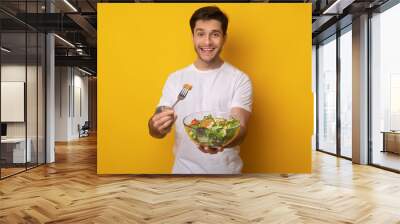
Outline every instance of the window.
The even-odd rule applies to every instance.
[[[351,25],[341,33],[340,40],[340,122],[341,120],[340,129],[340,144],[341,142],[340,152],[341,156],[352,158],[352,38]]]
[[[319,45],[318,50],[318,102],[318,149],[324,151],[332,153],[336,153],[336,36],[333,36],[323,43]]]
[[[400,65],[399,61],[400,55],[400,31],[398,28],[398,21],[400,21],[400,4],[399,4],[379,14],[374,14],[371,20],[371,74],[371,121],[372,153],[371,155],[373,164],[397,170],[400,170],[400,158],[399,154],[394,153],[396,148],[400,148],[400,133],[392,132],[400,129]],[[394,148],[388,148],[389,146]]]

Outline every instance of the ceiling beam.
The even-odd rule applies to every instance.
[[[96,57],[86,56],[55,56],[55,65],[58,66],[76,66],[87,67],[94,71],[96,71],[97,63]]]

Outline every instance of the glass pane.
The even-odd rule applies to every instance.
[[[26,145],[26,131],[25,108],[26,76],[26,33],[3,33],[1,35],[1,47],[8,50],[1,50],[2,57],[1,58],[1,121],[4,129],[2,134],[1,147],[1,167],[2,178],[24,170],[25,170],[26,161],[30,159],[30,142]]]
[[[7,23],[1,23],[1,52],[2,56],[1,60],[2,104],[0,108],[2,115],[2,142],[0,146],[0,173],[2,178],[7,176],[34,166],[45,161],[45,146],[44,142],[45,126],[45,77],[44,73],[45,57],[45,35],[39,33],[31,27],[27,26],[22,22],[12,18],[0,11],[0,19],[6,19]],[[0,1],[0,7],[20,18],[26,18],[24,13],[27,13],[27,19],[34,24],[38,22],[34,20],[35,16],[31,17],[33,14],[45,12],[45,0],[35,1]]]
[[[312,47],[312,82],[313,100],[314,109],[313,112],[314,116],[313,117],[313,128],[312,145],[312,149],[315,150],[316,150],[316,128],[317,124],[316,115],[317,110],[316,105],[316,70],[317,66],[316,59],[316,47],[314,44]]]
[[[341,155],[347,157],[352,158],[352,34],[351,30],[343,34],[340,38],[340,62],[341,66],[340,91],[340,106],[341,132]]]
[[[334,37],[333,40],[329,42],[319,46],[318,51],[318,111],[318,120],[318,149],[332,153],[336,153],[336,40]]]
[[[30,155],[31,158],[28,161],[28,168],[33,167],[37,165],[37,159],[38,155],[37,152],[38,148],[37,137],[38,128],[37,121],[38,121],[37,116],[38,116],[37,109],[38,87],[37,89],[38,71],[37,65],[38,61],[38,53],[37,44],[38,38],[36,32],[28,32],[27,35],[28,52],[27,59],[28,59],[27,64],[27,124],[27,140],[30,145],[31,152]]]
[[[398,59],[400,58],[400,31],[398,28],[398,22],[400,19],[400,4],[380,14],[374,15],[372,19],[372,84],[372,159],[372,163],[393,169],[400,170],[400,104],[400,64]]]
[[[38,141],[37,137],[38,129],[38,106],[37,108],[38,100],[38,87],[37,89],[38,81],[38,66],[37,68],[38,60],[38,35],[36,31],[28,29],[27,34],[27,100],[27,139],[31,152],[31,157],[27,164],[28,168],[32,167],[37,166],[38,154]],[[39,9],[38,1],[28,1],[26,11],[28,14],[28,16],[38,13]],[[38,17],[28,17],[29,20],[34,24],[38,22],[36,19]]]
[[[39,32],[38,39],[39,37],[38,44],[38,61],[39,59],[38,68],[38,163],[41,164],[45,163],[45,61],[46,57],[45,50],[45,35]]]

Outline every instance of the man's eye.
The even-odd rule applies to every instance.
[[[197,36],[204,36],[204,33],[197,33]]]
[[[218,33],[214,33],[213,36],[215,37],[219,37],[221,35]]]

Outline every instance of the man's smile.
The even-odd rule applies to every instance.
[[[200,48],[200,52],[205,53],[211,53],[212,52],[217,48],[213,47],[200,47],[199,50]]]

